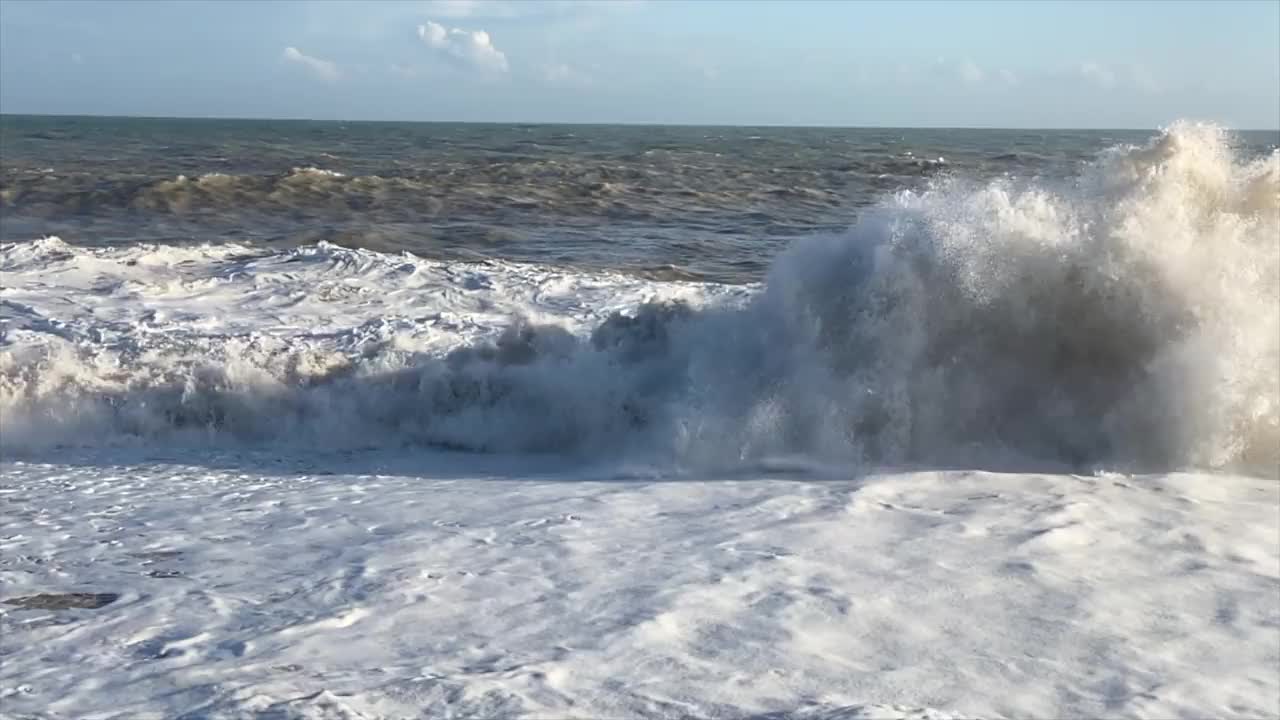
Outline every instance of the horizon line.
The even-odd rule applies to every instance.
[[[621,126],[650,127],[768,128],[785,129],[864,130],[976,130],[999,131],[1094,131],[1149,132],[1160,131],[1162,127],[1069,127],[926,125],[838,125],[770,123],[742,124],[712,122],[698,123],[682,123],[651,121],[580,122],[576,121],[456,120],[329,119],[302,117],[274,117],[116,114],[0,112],[0,117],[113,119],[150,120],[186,120],[193,121],[212,120],[236,122],[304,122],[327,123],[487,125],[527,125],[593,127]],[[1274,128],[1228,128],[1235,132],[1257,132],[1280,133],[1280,127]]]

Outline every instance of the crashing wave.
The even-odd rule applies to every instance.
[[[289,341],[268,342],[258,334],[160,346],[81,342],[13,343],[0,350],[0,397],[6,449],[128,441],[269,443],[290,442],[348,446],[421,444],[487,452],[632,452],[686,466],[727,465],[781,456],[876,464],[946,463],[983,465],[1020,459],[1133,469],[1221,468],[1275,475],[1280,453],[1280,153],[1246,161],[1233,154],[1225,131],[1207,125],[1176,124],[1147,146],[1114,148],[1085,168],[1079,177],[1056,185],[940,179],[924,192],[902,192],[866,212],[846,234],[799,242],[776,260],[762,288],[744,303],[698,307],[660,301],[617,312],[588,332],[548,317],[514,321],[501,334],[426,353],[401,352],[388,342],[376,347],[291,350]],[[0,254],[5,268],[23,268],[24,245],[9,245]]]

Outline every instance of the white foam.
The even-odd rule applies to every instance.
[[[298,167],[291,170],[290,175],[297,176],[328,177],[326,178],[341,178],[346,176],[342,173],[322,168],[312,167]]]
[[[1238,467],[1256,476],[1276,473],[1280,157],[1236,159],[1220,130],[1183,124],[1144,148],[1117,148],[1067,184],[971,186],[956,178],[884,201],[845,235],[802,242],[778,260],[761,288],[672,283],[497,262],[447,263],[321,245],[277,253],[245,246],[77,248],[53,238],[0,246],[0,490],[0,601],[75,592],[119,594],[101,609],[28,609],[0,602],[0,699],[6,714],[80,718],[715,717],[812,720],[1067,717],[1271,717],[1280,714],[1279,484],[1232,474],[1005,474],[936,470],[943,462],[980,466],[1065,460],[1110,467]],[[868,464],[931,464],[929,472],[865,474]],[[424,449],[423,443],[502,452],[464,455]]]
[[[217,440],[222,429],[232,438],[275,438],[297,443],[352,437],[347,425],[360,425],[360,405],[377,400],[347,396],[349,415],[333,404],[327,417],[298,417],[298,405],[280,397],[344,372],[371,377],[415,368],[458,348],[477,346],[500,337],[517,317],[569,334],[586,332],[613,312],[652,301],[681,300],[698,305],[716,297],[744,296],[748,289],[677,283],[653,283],[626,277],[502,263],[442,263],[320,244],[276,255],[237,245],[179,247],[79,248],[50,238],[0,247],[0,269],[7,278],[0,293],[4,346],[0,353],[0,403],[7,425],[2,441],[8,449],[135,440],[176,435],[195,440]],[[209,428],[210,416],[178,418],[188,410],[233,398],[256,419],[249,426]],[[297,437],[284,437],[277,431],[300,425]],[[281,417],[271,418],[273,401]]]
[[[1148,146],[1111,150],[1070,183],[969,185],[962,179],[942,179],[922,194],[903,193],[866,212],[846,235],[800,242],[776,261],[762,289],[671,283],[501,263],[449,264],[323,245],[274,254],[237,246],[76,249],[52,239],[0,247],[8,330],[0,358],[0,406],[8,421],[3,443],[12,451],[51,445],[126,442],[366,445],[432,444],[486,451],[623,452],[643,462],[703,469],[789,456],[824,462],[1002,467],[1032,461],[1153,470],[1225,467],[1273,476],[1280,464],[1280,152],[1257,160],[1235,158],[1226,134],[1215,127],[1175,125]]]
[[[449,717],[868,719],[1127,717],[1273,717],[1280,711],[1280,636],[1278,486],[1271,481],[1225,476],[1093,477],[936,472],[813,481],[764,473],[732,479],[626,480],[548,459],[387,453],[177,452],[156,449],[61,454],[55,464],[0,463],[6,515],[0,546],[0,600],[70,592],[119,594],[118,600],[97,610],[30,610],[0,603],[0,699],[7,714],[56,717],[358,718]]]

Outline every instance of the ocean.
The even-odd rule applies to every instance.
[[[434,717],[727,718],[835,720],[1101,716],[1272,717],[1280,714],[1280,515],[1280,135],[1181,121],[1159,131],[946,130],[359,123],[0,116],[0,705],[18,717],[383,718]]]
[[[585,269],[615,270],[648,277],[739,283],[760,280],[774,255],[800,238],[847,229],[860,211],[901,190],[920,190],[941,176],[1032,181],[1069,178],[1106,147],[1148,142],[1152,132],[593,126],[194,120],[3,116],[0,126],[4,152],[0,177],[1,237],[10,243],[53,234],[74,245],[240,243],[282,249],[324,243],[391,253],[407,251],[432,260],[498,259]],[[1278,142],[1275,132],[1233,137],[1244,157],[1265,153]]]
[[[119,438],[425,445],[475,451],[625,452],[660,463],[728,463],[770,456],[879,463],[1046,461],[1125,468],[1272,467],[1276,459],[1276,133],[1240,134],[1184,123],[1164,133],[461,125],[13,117],[4,118],[0,268],[5,271],[0,404],[11,418],[6,442],[58,444]]]

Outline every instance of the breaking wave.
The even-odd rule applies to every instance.
[[[144,334],[146,322],[125,323],[115,330],[61,323],[37,307],[6,301],[7,336],[0,339],[0,407],[6,452],[35,452],[50,446],[128,442],[279,443],[348,447],[426,445],[481,452],[631,453],[685,467],[723,466],[785,456],[865,464],[989,464],[1017,459],[1142,470],[1215,468],[1274,475],[1280,465],[1280,151],[1255,160],[1235,156],[1223,129],[1179,123],[1143,147],[1117,147],[1059,184],[938,180],[927,191],[899,193],[866,212],[846,234],[801,241],[775,260],[764,284],[740,300],[718,299],[710,286],[606,312],[599,295],[548,294],[582,279],[547,269],[527,317],[442,341],[406,314],[360,324],[337,336],[276,325],[206,332],[189,341]],[[391,295],[427,271],[425,262],[322,245],[273,259],[281,267],[322,259],[324,273],[313,276],[218,270],[183,285],[184,297],[205,298],[214,286],[262,293],[261,317],[279,317],[292,302],[327,302],[337,316],[378,305],[356,285]],[[113,277],[112,250],[87,251],[46,241],[4,246],[0,268],[17,279],[91,261],[98,278]],[[439,308],[464,295],[485,308],[515,285],[508,266],[488,265],[489,276],[445,263],[430,268],[458,282],[427,292]],[[130,261],[180,267],[156,247]],[[185,328],[201,328],[201,311],[191,309]],[[454,324],[477,323],[465,306]],[[402,332],[435,339],[409,343]],[[217,266],[208,249],[198,262]]]

